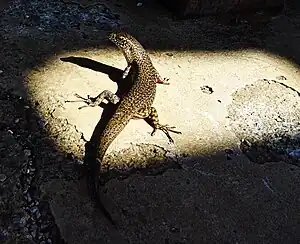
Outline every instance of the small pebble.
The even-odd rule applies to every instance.
[[[277,76],[276,79],[278,80],[282,80],[280,81],[284,80],[287,80],[287,78],[281,75],[282,76]]]
[[[9,235],[9,232],[7,230],[0,228],[0,240],[4,241],[8,239]]]
[[[31,157],[31,150],[27,149],[25,149],[24,152],[25,156],[29,157],[30,155]]]
[[[31,212],[34,213],[35,213],[39,210],[37,209],[39,208],[36,207],[32,208]]]
[[[41,215],[41,213],[40,212],[36,212],[36,218],[39,219],[40,219]]]
[[[208,94],[212,94],[214,92],[212,88],[212,87],[205,85],[206,86],[202,86],[200,87],[202,92]]]
[[[38,121],[38,123],[42,128],[47,127],[45,126],[49,123],[48,122],[42,119]]]
[[[293,157],[298,158],[300,159],[300,149],[297,149],[292,151],[288,154]]]
[[[32,199],[29,194],[27,196],[27,193],[24,197],[26,201],[31,202],[32,200]]]
[[[30,207],[32,207],[36,206],[35,201],[31,201],[33,202],[30,202]]]
[[[234,153],[232,149],[225,149],[225,153],[229,154],[233,154]]]
[[[81,160],[77,159],[76,158],[75,163],[79,165],[83,165],[85,163]]]
[[[7,175],[1,174],[0,175],[0,181],[3,182],[5,181],[7,177],[5,176]]]
[[[180,230],[176,227],[171,227],[170,231],[174,233],[176,232],[180,232]]]
[[[20,225],[23,227],[26,225],[27,219],[26,217],[22,217],[20,220]]]
[[[31,234],[31,235],[34,239],[36,236],[36,231],[32,231]]]
[[[41,229],[44,230],[48,228],[50,226],[48,225],[43,223],[41,226]]]
[[[31,167],[29,168],[31,172],[35,172],[36,170],[37,169]]]

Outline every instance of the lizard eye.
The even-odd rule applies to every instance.
[[[117,36],[117,39],[120,41],[124,41],[124,37],[122,36]]]
[[[126,45],[126,39],[122,36],[117,36],[116,39],[121,45]]]
[[[113,33],[110,33],[109,37],[116,38],[116,33],[112,32]]]

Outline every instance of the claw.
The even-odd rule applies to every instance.
[[[65,100],[65,102],[73,102],[71,103],[76,102],[90,102],[91,101],[89,96],[88,94],[88,98],[85,98],[76,93],[73,95],[77,98],[81,100]]]
[[[87,99],[83,97],[76,93],[75,92],[74,96],[80,99],[85,100]]]
[[[73,95],[82,101],[80,102],[83,102],[87,104],[77,108],[79,109],[77,110],[80,110],[84,108],[91,107],[93,107],[98,106],[94,103],[93,98],[90,97],[90,95],[87,95],[87,98],[85,98],[76,93]]]
[[[87,98],[85,98],[76,93],[73,95],[80,99],[88,105],[89,106],[83,106],[80,108],[84,107],[93,106],[93,102],[90,96],[88,95],[87,94]]]
[[[155,136],[153,135],[155,134],[157,130],[161,130],[168,138],[170,143],[174,143],[174,141],[171,136],[170,137],[169,131],[177,134],[182,134],[181,132],[173,130],[171,130],[177,127],[174,126],[164,125],[160,125],[156,128],[154,128],[151,134],[151,136]]]
[[[169,81],[168,83],[169,79],[170,78],[166,78],[160,79],[162,78],[157,78],[157,81],[156,82],[160,84],[166,85],[170,85]]]

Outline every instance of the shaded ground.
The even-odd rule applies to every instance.
[[[211,17],[180,22],[172,19],[165,9],[150,1],[138,9],[133,1],[115,1],[94,4],[90,1],[81,6],[65,1],[30,1],[29,3],[13,2],[2,5],[0,28],[1,50],[0,73],[1,155],[0,240],[6,243],[154,243],[295,243],[300,240],[299,193],[299,77],[298,67],[289,67],[288,62],[258,54],[215,54],[207,51],[227,51],[248,48],[255,48],[286,57],[299,65],[300,19],[295,5],[273,20],[269,13],[258,13],[254,15]],[[184,131],[183,137],[176,136],[176,147],[169,146],[162,134],[150,139],[148,127],[138,120],[130,125],[113,145],[102,170],[106,183],[103,193],[106,204],[118,224],[118,229],[113,228],[90,204],[83,181],[79,180],[77,166],[81,164],[85,140],[88,140],[100,115],[100,110],[76,111],[78,103],[67,106],[62,101],[72,98],[74,91],[86,94],[99,90],[116,88],[106,75],[71,63],[62,62],[59,58],[73,55],[91,59],[102,63],[94,63],[103,73],[103,64],[122,69],[125,64],[119,53],[111,50],[111,45],[106,39],[107,32],[119,26],[128,30],[146,46],[162,75],[172,78],[170,87],[159,87],[156,103],[163,121],[170,121]],[[212,87],[213,94],[203,93],[200,84]]]

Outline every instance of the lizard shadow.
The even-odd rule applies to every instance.
[[[104,64],[88,58],[82,57],[68,56],[70,57],[66,57],[60,58],[61,61],[66,62],[72,63],[84,68],[88,68],[94,71],[100,72],[108,75],[110,79],[118,84],[120,82],[122,78],[123,71],[117,68]],[[122,90],[122,89],[123,88],[119,89]]]
[[[93,174],[99,170],[101,165],[98,164],[102,163],[97,159],[101,135],[107,124],[111,118],[114,114],[119,104],[107,103],[102,102],[99,106],[103,108],[103,113],[102,111],[101,117],[94,129],[90,140],[85,143],[85,147],[84,164],[78,168],[80,174],[84,177],[86,176],[86,179],[88,194],[92,199],[95,199],[93,188]],[[107,74],[112,81],[117,83],[117,90],[115,94],[120,98],[122,98],[129,91],[133,84],[132,73],[135,68],[133,63],[133,69],[130,69],[129,73],[124,79],[122,78],[123,70],[104,64],[88,58],[71,56],[67,57],[61,58],[61,61],[66,62],[72,63],[82,67],[91,69],[95,71],[100,72]],[[96,206],[104,211],[104,214],[107,215],[104,207],[102,203],[96,201]],[[100,184],[104,185],[103,184],[104,181],[100,180]],[[99,95],[100,93],[103,91],[99,91]]]

